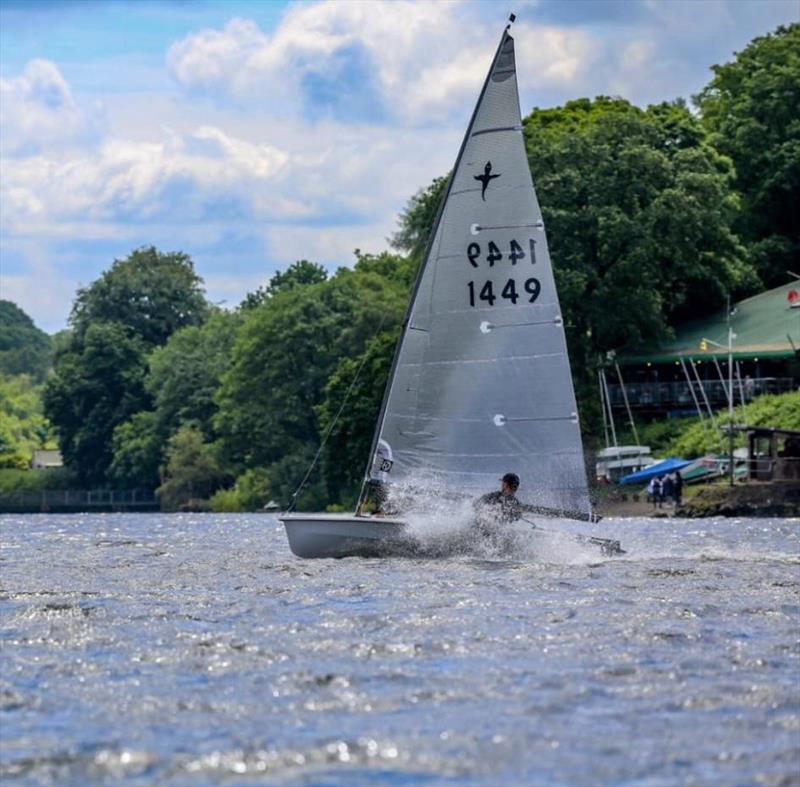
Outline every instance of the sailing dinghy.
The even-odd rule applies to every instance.
[[[522,131],[514,48],[508,25],[504,31],[476,105],[439,210],[399,340],[376,429],[367,474],[369,483],[422,496],[476,498],[498,487],[498,480],[509,471],[521,476],[520,500],[549,515],[592,521],[578,418],[563,326],[542,217],[532,181]],[[364,492],[354,515],[285,513],[279,517],[286,529],[291,551],[302,558],[384,554],[406,550],[413,543],[401,518],[359,515]]]

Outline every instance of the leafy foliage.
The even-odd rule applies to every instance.
[[[777,395],[765,395],[759,397],[742,408],[737,408],[736,416],[739,422],[752,426],[766,426],[796,430],[800,430],[800,391]],[[719,431],[692,419],[693,423],[688,426],[667,445],[666,450],[668,454],[689,458],[701,456],[707,453],[720,452],[720,435]],[[722,415],[717,420],[719,425],[726,422],[726,416]],[[739,438],[736,445],[744,445],[744,438]],[[727,451],[727,438],[723,443]]]
[[[73,473],[66,467],[49,468],[33,471],[29,469],[13,468],[0,468],[0,494],[19,492],[71,489],[75,487],[77,481]]]
[[[324,282],[327,278],[327,271],[322,265],[305,260],[299,260],[291,265],[285,272],[276,272],[267,285],[259,288],[252,293],[248,293],[241,305],[242,309],[252,309],[262,304],[276,293],[289,290],[299,286]]]
[[[50,337],[35,326],[32,320],[24,311],[11,301],[0,300],[0,373],[11,375],[27,374],[39,382],[43,381],[49,368],[51,347]]]
[[[216,492],[210,501],[212,510],[219,512],[227,512],[250,511],[262,509],[271,499],[270,486],[270,472],[263,468],[253,468],[240,475],[231,489],[223,489]]]
[[[56,362],[56,374],[49,379],[44,392],[45,413],[58,429],[60,448],[66,464],[74,470],[81,483],[89,485],[103,485],[113,456],[112,451],[114,430],[131,416],[149,405],[149,398],[144,388],[144,379],[146,371],[145,345],[121,324],[97,322],[88,326],[80,337],[74,336],[70,349],[60,354]]]
[[[159,345],[164,343],[174,331],[182,327],[202,322],[208,309],[202,290],[202,280],[195,274],[191,258],[182,252],[162,253],[151,246],[134,250],[125,260],[115,260],[112,266],[89,286],[78,290],[70,319],[74,331],[80,338],[91,325],[98,323],[120,323],[146,345]]]
[[[421,260],[427,246],[430,234],[449,181],[449,176],[435,177],[430,185],[413,196],[401,214],[398,221],[399,227],[398,231],[392,236],[391,241],[393,247],[404,252],[417,260]]]
[[[212,422],[217,409],[214,396],[222,375],[229,365],[231,352],[237,331],[244,320],[242,314],[216,311],[201,325],[185,327],[175,332],[163,346],[155,348],[148,357],[149,371],[145,382],[147,390],[153,398],[158,432],[166,436],[173,434],[182,424],[196,424],[209,441],[215,437]]]
[[[158,430],[156,413],[148,410],[143,410],[136,413],[114,429],[112,437],[112,447],[113,457],[108,475],[110,481],[120,488],[136,488],[153,489],[159,484],[159,469],[163,459],[162,454],[165,442]]]
[[[223,374],[217,400],[221,408],[213,424],[220,433],[225,456],[241,466],[258,466],[292,468],[281,481],[283,470],[276,471],[273,480],[276,500],[291,486],[298,483],[306,469],[295,470],[300,461],[291,458],[312,456],[321,437],[316,408],[321,403],[329,376],[342,357],[356,357],[376,334],[388,325],[397,325],[406,306],[408,273],[403,261],[390,255],[361,256],[353,270],[341,269],[331,280],[293,287],[276,293],[256,309],[251,310],[235,341],[230,368]]]
[[[156,491],[163,509],[168,510],[176,510],[191,500],[208,498],[226,479],[226,475],[220,466],[212,448],[204,442],[202,434],[198,429],[189,426],[180,428],[168,441],[166,452],[167,463],[162,469],[162,483]]]
[[[343,357],[332,372],[324,389],[322,403],[316,408],[322,433],[332,428],[331,434],[323,453],[323,469],[328,489],[328,500],[355,505],[370,450],[373,435],[391,365],[392,356],[398,339],[399,325],[394,330],[382,332],[372,339],[362,353],[356,358]]]
[[[734,162],[736,169],[736,185],[743,195],[743,235],[752,245],[753,260],[764,285],[773,286],[786,281],[786,269],[796,269],[800,251],[800,223],[797,219],[797,207],[800,203],[800,26],[796,23],[755,39],[729,63],[713,66],[714,77],[695,99],[702,113],[702,121],[711,133],[711,142]]]
[[[29,467],[33,450],[41,448],[54,447],[52,427],[42,413],[41,388],[27,375],[10,376],[0,373],[0,467],[14,467],[22,469]]]
[[[747,282],[748,270],[732,226],[737,214],[737,202],[731,186],[731,165],[703,141],[703,129],[682,103],[664,104],[642,111],[620,98],[571,101],[562,108],[534,111],[525,120],[524,131],[532,172],[544,213],[565,322],[572,327],[570,351],[579,368],[592,368],[599,353],[668,336],[670,323],[723,304],[726,292]]]
[[[71,332],[61,340],[54,367],[55,374],[49,379],[44,394],[45,412],[58,430],[60,447],[66,463],[74,469],[81,483],[88,485],[101,485],[109,481],[124,485],[124,472],[134,470],[130,463],[134,454],[142,456],[141,444],[111,471],[114,452],[124,441],[138,438],[131,429],[123,430],[114,438],[115,429],[139,411],[149,409],[151,399],[144,384],[147,367],[146,355],[155,346],[164,343],[176,329],[201,322],[208,313],[198,277],[188,256],[180,252],[163,254],[150,247],[134,251],[125,260],[118,260],[91,285],[78,291],[71,315]],[[153,469],[137,468],[132,482],[153,477]]]

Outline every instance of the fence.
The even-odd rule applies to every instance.
[[[158,501],[153,491],[149,490],[133,489],[135,490],[59,490],[17,491],[0,493],[0,512],[8,513],[13,512],[51,512],[55,513],[64,512],[143,511],[158,510],[159,506]]]
[[[653,382],[639,383],[625,383],[625,389],[630,407],[642,409],[666,409],[671,408],[694,409],[694,400],[688,383],[684,382],[657,383]],[[750,378],[743,381],[740,388],[739,382],[734,379],[734,401],[738,406],[742,393],[746,402],[760,395],[791,392],[798,385],[793,378]],[[707,400],[712,408],[720,408],[729,405],[726,391],[727,385],[718,380],[707,380],[700,383],[693,382],[694,393],[703,406],[704,402],[700,389],[701,384]],[[608,383],[609,398],[613,407],[625,408],[625,402],[621,385]]]

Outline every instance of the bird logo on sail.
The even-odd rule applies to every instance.
[[[484,168],[484,174],[474,176],[474,179],[480,181],[482,185],[482,200],[485,201],[485,195],[487,187],[490,181],[501,176],[500,174],[491,174],[492,166],[491,161],[488,160]]]

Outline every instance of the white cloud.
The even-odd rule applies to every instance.
[[[289,262],[302,258],[307,258],[333,268],[343,265],[350,266],[356,262],[353,253],[356,248],[368,252],[376,252],[386,249],[386,239],[397,229],[393,219],[358,226],[322,227],[311,233],[307,228],[294,225],[279,225],[269,227],[267,233],[267,245],[271,257]]]
[[[102,125],[102,111],[99,106],[87,111],[78,106],[66,81],[55,64],[47,60],[35,59],[28,62],[20,75],[12,78],[0,78],[0,143],[3,155],[28,155],[44,148],[62,147],[87,142],[97,138]]]
[[[185,88],[234,97],[242,101],[257,98],[283,113],[300,112],[305,107],[299,99],[336,103],[335,91],[348,91],[348,82],[361,79],[359,90],[369,93],[373,80],[377,87],[376,99],[389,115],[410,123],[441,121],[477,93],[497,41],[497,28],[484,23],[480,6],[458,0],[450,2],[393,2],[380,4],[329,1],[291,6],[272,35],[264,32],[252,21],[234,18],[221,30],[210,29],[190,34],[170,48],[167,59],[172,76]],[[526,37],[519,56],[540,86],[572,83],[591,62],[595,47],[589,34],[577,28],[537,25]],[[322,80],[334,94],[317,95],[308,81]],[[357,68],[347,70],[355,61]]]
[[[260,207],[260,213],[275,212],[282,216],[304,210],[300,203],[294,206],[271,187],[288,161],[288,154],[274,147],[233,138],[217,128],[206,126],[184,136],[167,132],[161,142],[136,142],[109,138],[97,150],[3,160],[4,177],[0,192],[0,213],[6,231],[21,234],[54,219],[90,222],[148,220],[158,216],[171,215],[182,221],[203,218],[225,201]]]
[[[49,332],[63,328],[69,311],[75,288],[75,282],[56,267],[51,254],[36,243],[24,243],[16,250],[22,252],[27,262],[25,270],[9,274],[0,268],[0,298],[13,301],[32,317],[37,326]]]

